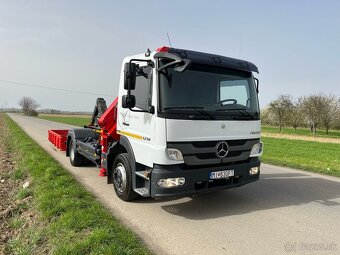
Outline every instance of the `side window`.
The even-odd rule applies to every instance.
[[[228,103],[234,103],[248,107],[249,107],[249,96],[248,85],[247,80],[228,80],[226,81],[221,81],[220,84],[220,101],[226,100],[230,99],[230,102],[225,102]]]
[[[148,67],[141,67],[137,69],[136,83],[135,90],[132,90],[130,93],[136,97],[136,107],[137,107],[143,110],[148,110],[148,109],[151,104],[152,84],[152,67],[146,66]]]

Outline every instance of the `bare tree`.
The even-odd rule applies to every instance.
[[[261,110],[261,122],[265,125],[270,125],[275,126],[276,124],[276,122],[272,112],[272,111],[267,107]]]
[[[340,130],[340,106],[336,114],[335,115],[335,120],[333,124],[333,128],[338,129],[336,130]],[[339,99],[340,101],[340,98]]]
[[[309,123],[311,131],[312,134],[316,135],[316,130],[321,118],[322,100],[323,95],[320,93],[318,94],[314,94],[310,96],[304,97],[302,99],[302,109],[308,118]]]
[[[302,98],[297,99],[292,102],[291,110],[289,116],[289,121],[295,132],[300,125],[301,127],[304,117],[302,111]]]
[[[39,105],[35,100],[30,97],[23,97],[19,102],[19,104],[22,108],[24,115],[32,116],[36,116],[38,115],[37,111],[36,111],[39,106]]]
[[[280,95],[277,99],[271,102],[268,109],[272,112],[279,125],[279,132],[281,132],[284,124],[284,122],[287,118],[291,110],[293,104],[292,101],[292,97],[289,95]]]
[[[321,105],[320,110],[320,119],[325,129],[327,135],[329,131],[331,127],[331,125],[335,122],[340,105],[340,99],[336,97],[337,96],[331,94],[325,95],[322,94],[320,100]]]

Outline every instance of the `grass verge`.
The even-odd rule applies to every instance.
[[[87,191],[64,169],[49,155],[32,140],[6,115],[2,114],[0,118],[4,118],[11,133],[7,138],[9,146],[8,150],[15,151],[16,155],[17,168],[15,178],[20,178],[23,172],[27,172],[31,179],[31,184],[28,190],[23,191],[20,189],[17,196],[21,198],[27,196],[32,197],[33,205],[39,214],[36,223],[25,229],[21,237],[12,239],[7,246],[7,252],[13,254],[44,254],[48,253],[59,254],[151,254],[134,233],[127,229],[116,219]],[[14,218],[10,224],[14,227],[21,227],[24,223],[18,218]],[[41,250],[41,246],[49,247]]]
[[[71,125],[80,126],[88,125],[90,122],[90,117],[86,117],[72,116],[73,115],[67,116],[57,116],[59,115],[54,116],[48,115],[47,116],[43,115],[39,115],[38,119],[39,118],[47,120]]]
[[[306,141],[261,137],[264,144],[264,153],[262,159],[264,163],[301,169],[340,177],[340,144],[330,143],[325,143]]]

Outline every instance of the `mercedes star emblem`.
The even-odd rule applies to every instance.
[[[216,146],[216,154],[218,158],[225,158],[227,156],[228,152],[228,144],[225,142],[219,142]]]

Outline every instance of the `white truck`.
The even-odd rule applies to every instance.
[[[113,184],[117,196],[123,200],[128,201],[140,196],[156,198],[174,196],[185,196],[222,189],[237,187],[258,180],[260,173],[260,158],[263,146],[260,140],[261,130],[258,97],[258,81],[252,74],[259,71],[255,65],[247,61],[211,54],[167,47],[162,47],[153,52],[147,51],[146,53],[124,58],[121,71],[118,98],[107,108],[104,99],[98,99],[91,124],[83,129],[72,129],[68,131],[66,146],[66,155],[70,157],[71,164],[76,166],[92,162],[101,168],[101,175],[106,175],[109,183]]]

